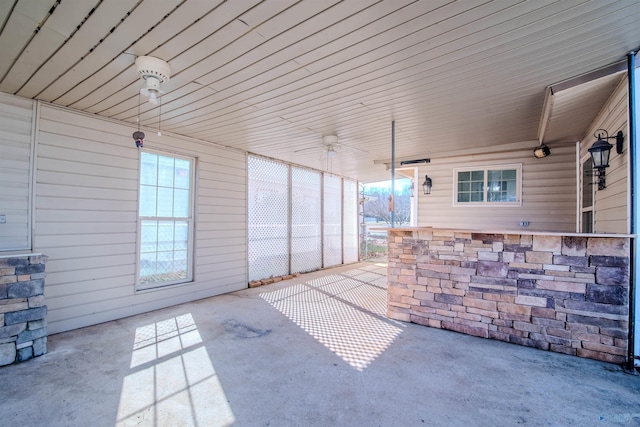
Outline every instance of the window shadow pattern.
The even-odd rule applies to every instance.
[[[403,324],[386,318],[387,285],[386,276],[386,264],[379,263],[360,267],[340,273],[328,275],[299,284],[260,294],[262,298],[355,369],[361,372],[365,369],[388,348],[401,333]]]

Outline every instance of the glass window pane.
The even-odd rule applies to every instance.
[[[174,183],[174,160],[175,159],[163,156],[159,156],[158,163],[158,185],[164,187],[173,187]]]
[[[471,184],[468,182],[463,183],[459,184],[459,191],[466,192],[470,191],[471,187]]]
[[[157,249],[157,221],[141,221],[141,253],[151,252],[155,252]]]
[[[479,202],[483,201],[483,194],[481,193],[471,193],[471,197],[470,201],[473,202]]]
[[[458,172],[458,181],[460,182],[465,181],[469,181],[471,176],[471,173],[467,171],[468,172]]]
[[[458,196],[458,202],[468,202],[470,201],[470,197],[469,193],[459,193]]]
[[[506,180],[516,180],[517,176],[517,171],[515,170],[506,170],[502,171],[502,178]]]
[[[142,152],[141,157],[141,184],[150,185],[157,185],[157,156],[153,154]]]
[[[488,180],[491,181],[496,181],[501,179],[501,171],[495,171],[492,170],[488,171]]]
[[[175,159],[175,183],[174,187],[182,189],[189,189],[190,183],[190,161],[182,159]]]
[[[483,182],[472,182],[471,185],[471,191],[476,192],[483,192]]]
[[[174,223],[170,221],[159,221],[158,224],[158,251],[172,251],[174,248]]]
[[[157,274],[167,275],[174,272],[173,257],[173,251],[166,251],[164,252],[158,252],[157,255],[157,265],[156,263]],[[158,280],[167,280],[164,278],[158,278]]]
[[[472,171],[471,174],[471,179],[475,181],[476,180],[484,181],[484,171],[482,170],[478,171]]]
[[[592,233],[593,231],[593,211],[586,211],[582,213],[582,232],[585,233]]]
[[[187,262],[187,257],[188,255],[186,250],[184,251],[178,251],[174,252],[174,261],[173,259],[174,265],[173,264],[174,271],[178,274],[186,274]]]
[[[517,171],[513,169],[508,170],[493,170],[489,171],[489,175],[491,178],[488,182],[488,187],[487,202],[517,202]]]
[[[589,159],[583,163],[583,169],[582,192],[582,207],[585,208],[593,206],[593,194],[594,190],[593,185],[593,163],[591,159]]]
[[[141,185],[140,190],[140,200],[139,215],[148,217],[152,216],[156,216],[156,188],[158,187],[153,186]]]
[[[186,250],[188,247],[188,222],[175,222],[174,239],[174,248],[177,250]]]
[[[169,217],[173,216],[173,194],[174,190],[172,188],[168,188],[158,187],[158,206],[157,217]]]
[[[500,192],[488,192],[487,197],[489,202],[498,202],[503,201],[502,198],[502,196]]]
[[[140,275],[143,282],[145,277],[150,276],[156,274],[157,269],[156,258],[156,252],[152,252],[150,253],[141,253],[140,258]]]
[[[177,189],[174,192],[174,200],[173,217],[189,217],[189,190]]]

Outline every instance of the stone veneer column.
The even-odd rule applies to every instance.
[[[46,321],[47,309],[44,296],[45,268],[46,256],[36,254],[28,255],[0,256],[0,366],[21,362],[46,353],[47,331]]]
[[[409,231],[392,229],[389,233],[388,314],[390,318],[543,349],[616,363],[625,363],[628,341],[629,283],[629,237],[593,237],[586,235],[559,236],[554,235],[486,234],[460,231],[422,229]]]

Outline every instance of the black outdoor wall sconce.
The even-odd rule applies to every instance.
[[[546,157],[550,155],[550,150],[548,146],[544,144],[541,144],[533,149],[533,154],[535,158],[541,159]]]
[[[610,150],[614,146],[607,141],[610,139],[616,139],[616,153],[621,154],[623,150],[623,134],[621,130],[614,136],[610,137],[605,129],[599,129],[595,131],[594,135],[597,139],[588,150],[591,155],[594,168],[598,177],[598,190],[602,190],[606,188],[605,174],[605,170],[609,165]]]
[[[425,180],[423,184],[423,190],[425,195],[427,195],[431,193],[432,185],[432,179],[426,175],[425,176]]]

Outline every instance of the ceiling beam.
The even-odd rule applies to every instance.
[[[627,70],[627,65],[626,60],[623,60],[598,69],[557,83],[550,86],[553,95],[554,94],[563,90],[569,89],[582,84],[613,74]]]
[[[539,125],[538,138],[539,144],[543,143],[546,130],[550,119],[554,104],[555,100],[551,87],[547,87],[545,92],[545,96],[542,113]]]
[[[483,147],[479,147],[467,149],[457,150],[449,152],[443,152],[436,155],[424,155],[423,158],[439,159],[482,154],[488,154],[518,151],[525,149],[533,148],[538,145],[538,140],[529,140],[505,144]],[[412,156],[408,157],[396,157],[396,167],[403,167],[399,164],[403,161],[415,159],[418,156]],[[383,164],[390,168],[391,163],[391,159],[379,159],[374,161],[374,165]]]

